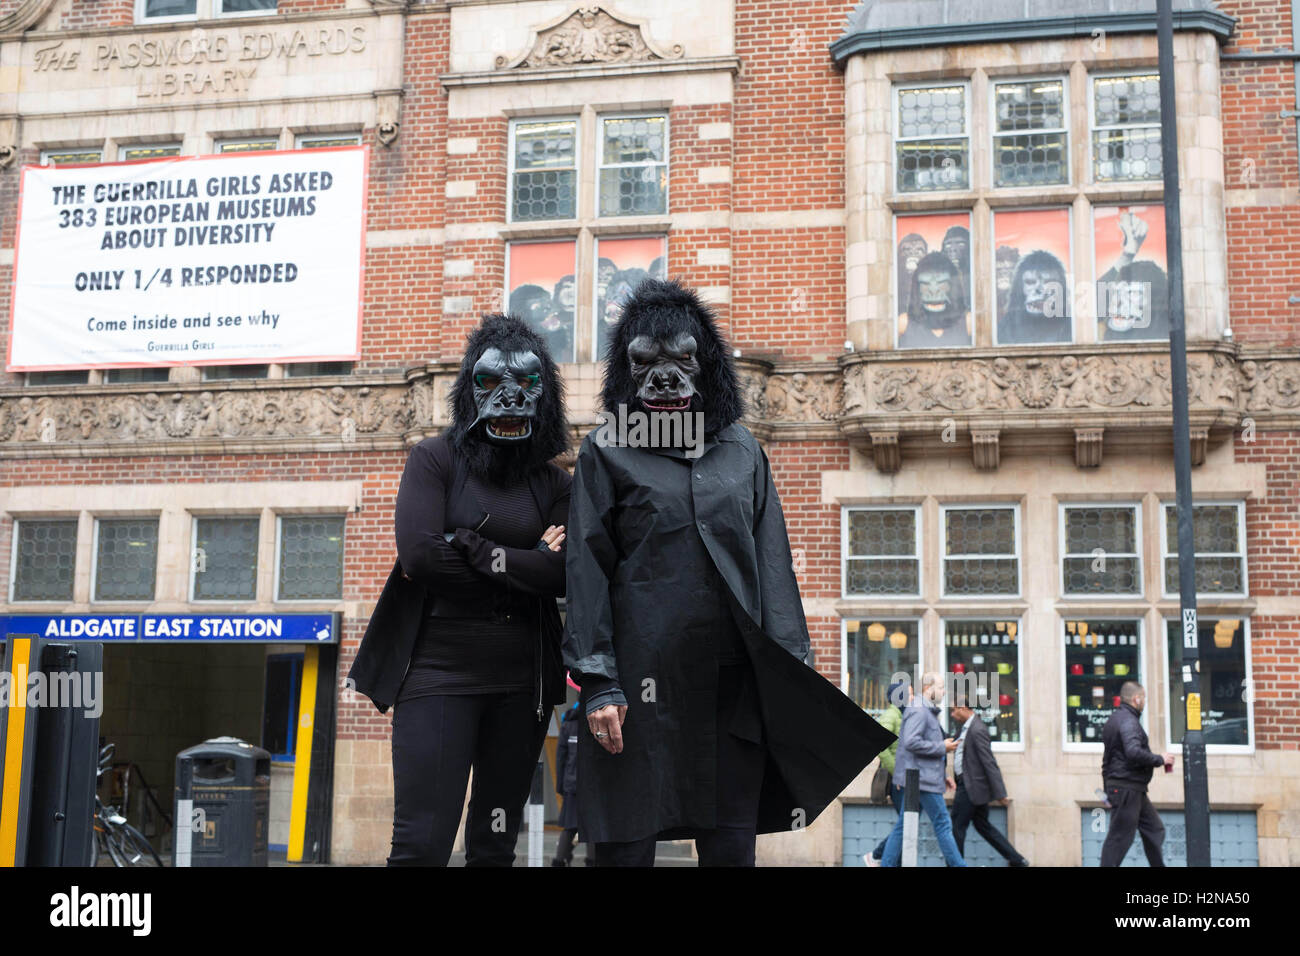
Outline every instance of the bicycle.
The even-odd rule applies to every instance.
[[[94,836],[92,842],[91,867],[98,866],[101,854],[107,854],[115,867],[141,866],[150,867],[163,867],[163,863],[147,838],[127,821],[126,817],[118,807],[104,804],[98,795],[98,781],[110,769],[115,751],[115,744],[109,743],[100,749],[96,774],[95,807],[93,817]]]

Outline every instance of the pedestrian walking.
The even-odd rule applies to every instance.
[[[993,824],[989,818],[989,805],[995,802],[1006,805],[1007,793],[1001,773],[991,748],[991,740],[987,727],[964,698],[958,697],[952,711],[953,720],[959,727],[956,749],[954,753],[954,777],[956,785],[952,813],[954,839],[960,852],[965,855],[965,837],[968,827],[973,823],[977,832],[1013,867],[1029,866],[1028,861]]]
[[[886,698],[890,704],[878,720],[881,726],[896,736],[900,733],[902,721],[902,709],[913,699],[911,685],[904,681],[898,681],[889,686]],[[897,738],[880,756],[880,765],[889,776],[889,799],[898,814],[902,813],[902,790],[893,781],[898,743]],[[866,858],[866,864],[870,867],[879,867],[887,840],[887,834]]]
[[[1136,831],[1140,835],[1149,866],[1163,867],[1162,847],[1165,831],[1158,813],[1147,795],[1147,788],[1155,768],[1163,765],[1168,771],[1173,769],[1174,754],[1155,755],[1149,748],[1149,739],[1139,720],[1146,703],[1145,689],[1138,682],[1128,681],[1121,686],[1121,705],[1112,713],[1102,732],[1103,748],[1102,776],[1107,799],[1110,804],[1107,835],[1102,848],[1100,863],[1102,867],[1119,866],[1127,853]]]

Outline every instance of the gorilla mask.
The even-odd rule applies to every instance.
[[[488,347],[473,367],[473,397],[478,410],[477,421],[483,424],[484,435],[492,442],[506,444],[529,440],[542,391],[542,362],[532,350],[504,352],[498,347]]]
[[[967,309],[964,285],[957,268],[943,253],[929,253],[920,260],[912,277],[912,286],[908,301],[909,320],[933,329],[949,328],[964,321]]]
[[[502,486],[525,480],[528,474],[568,449],[568,433],[564,407],[564,387],[544,340],[523,319],[513,314],[490,314],[469,335],[461,367],[449,397],[451,423],[446,433],[449,442],[465,459],[472,474]]]
[[[612,328],[606,348],[602,403],[606,411],[618,415],[620,405],[631,411],[639,406],[649,413],[680,412],[703,413],[705,434],[713,434],[742,417],[743,408],[729,346],[718,331],[711,311],[692,290],[675,280],[643,278],[622,307],[620,321]]]

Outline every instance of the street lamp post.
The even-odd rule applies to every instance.
[[[1161,115],[1161,151],[1163,168],[1170,320],[1170,348],[1181,628],[1181,672],[1186,712],[1183,746],[1184,807],[1187,866],[1210,866],[1208,784],[1199,687],[1199,659],[1196,596],[1185,322],[1184,312],[1177,123],[1175,97],[1172,0],[1157,0],[1157,28]]]

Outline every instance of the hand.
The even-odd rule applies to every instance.
[[[552,552],[558,552],[565,538],[564,526],[549,526],[540,539],[546,544]]]
[[[1119,226],[1123,235],[1122,254],[1130,259],[1135,258],[1149,231],[1149,224],[1144,220],[1139,218],[1130,212],[1126,212],[1119,217]]]
[[[589,729],[594,736],[604,732],[604,737],[596,736],[597,743],[611,754],[621,753],[623,749],[623,742],[621,727],[626,717],[627,707],[610,704],[587,715]]]
[[[1173,766],[1175,759],[1175,754],[1170,752],[1166,752],[1162,755],[1163,759],[1163,763],[1167,766]]]
[[[998,806],[1005,807],[1009,805],[1009,797],[1005,797],[1000,799],[993,802]]]
[[[954,738],[947,738],[944,744],[946,752],[950,753],[956,750],[958,746],[958,740]]]
[[[956,784],[954,778],[946,778],[946,786],[947,790],[952,791],[956,791]]]

